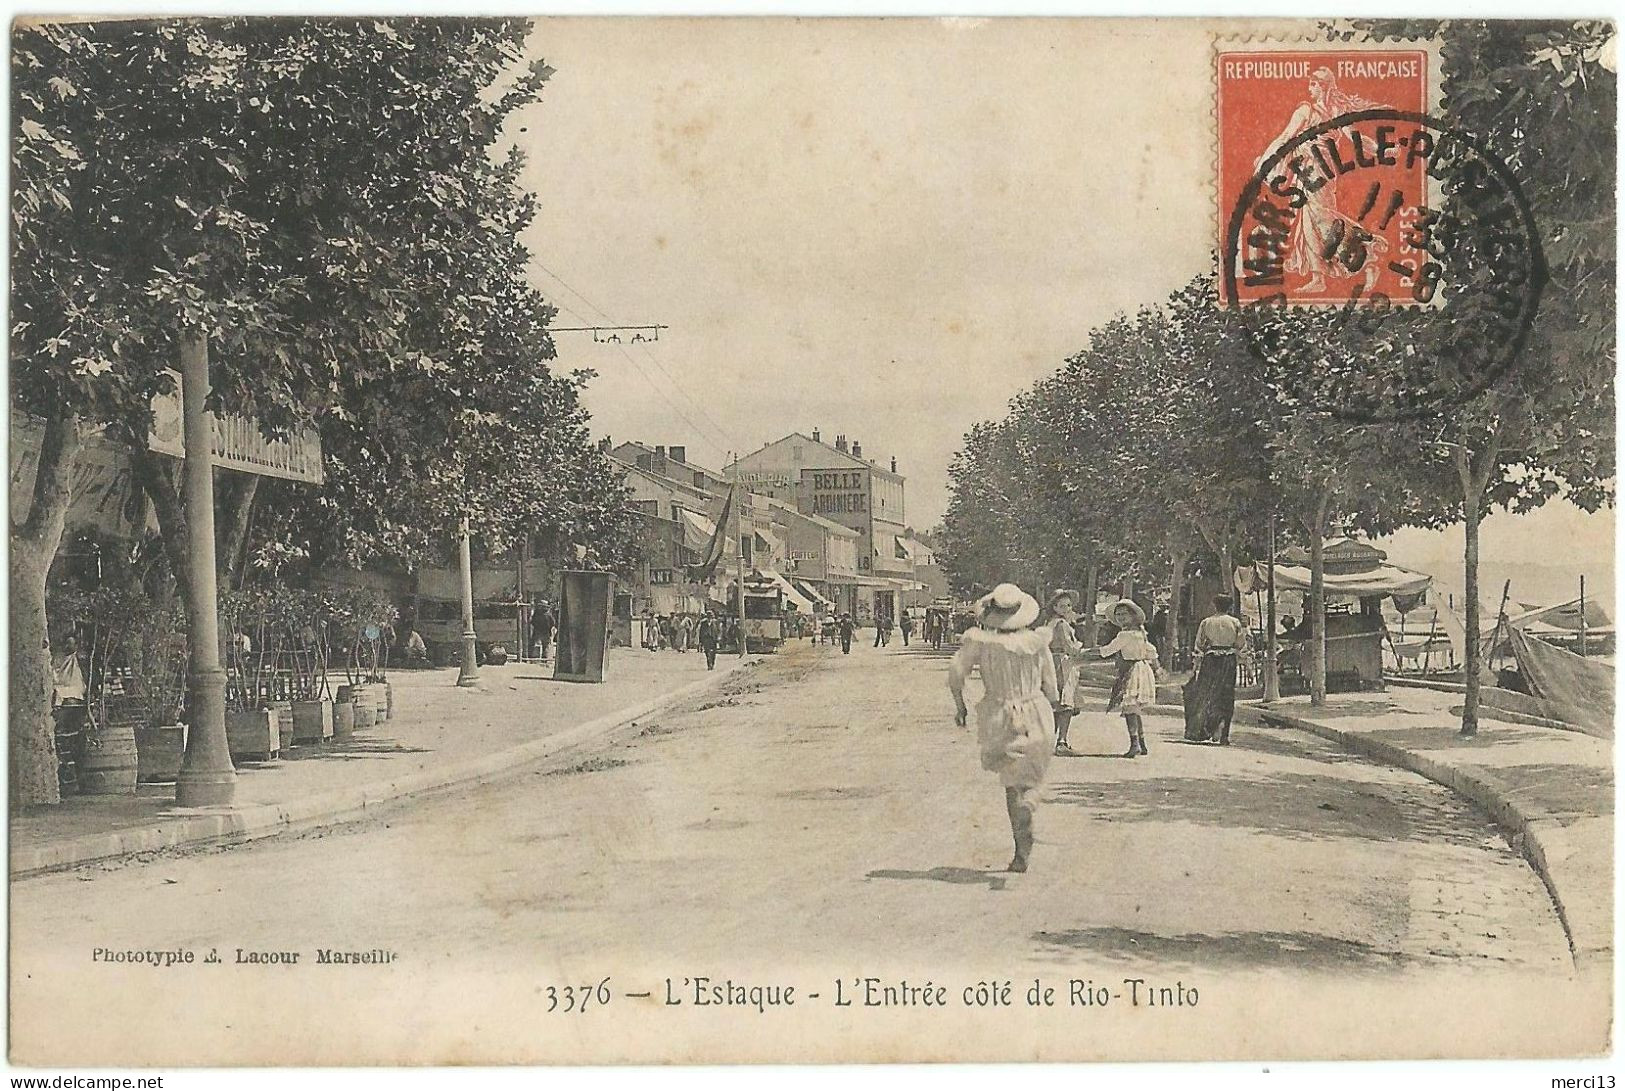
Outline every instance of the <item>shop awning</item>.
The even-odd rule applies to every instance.
[[[1347,573],[1326,573],[1323,578],[1326,594],[1350,597],[1363,597],[1418,594],[1427,590],[1433,581],[1431,576],[1394,565],[1382,563],[1366,571]],[[1309,567],[1287,564],[1276,564],[1274,570],[1276,591],[1307,592],[1310,588],[1311,576]],[[1260,587],[1267,585],[1269,566],[1265,561],[1255,564]]]
[[[782,541],[768,529],[756,528],[753,532],[754,536],[758,543],[760,548],[767,550],[779,557],[786,556]]]
[[[810,582],[800,579],[792,579],[792,583],[808,597],[816,603],[821,604],[826,607],[833,608],[835,604],[829,599],[820,593]]]
[[[808,597],[799,590],[785,577],[774,569],[760,569],[758,575],[772,582],[787,600],[795,604],[797,609],[809,614],[814,613],[814,604]]]
[[[891,582],[885,579],[871,576],[859,575],[843,575],[841,576],[831,576],[827,582],[860,587],[891,588]]]
[[[715,524],[703,516],[685,509],[679,509],[682,527],[684,547],[704,555],[716,531]]]

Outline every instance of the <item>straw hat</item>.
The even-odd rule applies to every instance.
[[[1039,606],[1035,598],[1013,583],[1003,583],[977,601],[978,613],[981,627],[989,630],[1012,631],[1027,628],[1038,616]]]
[[[1107,617],[1114,622],[1119,610],[1127,609],[1131,612],[1139,625],[1144,626],[1147,619],[1144,611],[1135,601],[1128,599],[1122,599],[1112,605]]]

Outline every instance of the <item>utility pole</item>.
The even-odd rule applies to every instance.
[[[460,584],[463,627],[460,670],[457,685],[461,687],[471,687],[477,685],[480,679],[477,657],[477,636],[474,624],[470,533],[468,517],[465,513],[461,520],[459,542]]]
[[[1579,602],[1579,617],[1580,655],[1585,658],[1588,654],[1587,645],[1586,596],[1585,585],[1585,577],[1582,573],[1579,578],[1580,597]]]
[[[187,331],[179,341],[184,444],[183,495],[187,526],[188,579],[191,587],[192,612],[188,619],[189,661],[187,712],[189,724],[182,767],[176,781],[176,805],[183,807],[226,806],[233,800],[236,779],[225,728],[225,672],[220,661],[213,485],[213,417],[206,407],[210,381],[208,343],[202,331]]]
[[[1280,696],[1277,650],[1277,606],[1274,568],[1276,556],[1276,514],[1272,511],[1270,519],[1268,546],[1269,552],[1267,577],[1266,652],[1264,682],[1264,701],[1268,704],[1279,702]]]
[[[738,613],[740,637],[739,646],[739,655],[742,660],[747,656],[748,638],[746,628],[745,589],[745,557],[743,528],[742,487],[736,483],[735,509],[738,527],[736,541],[739,552],[738,571]]]

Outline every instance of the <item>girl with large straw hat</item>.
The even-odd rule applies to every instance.
[[[985,693],[977,704],[978,738],[982,767],[998,775],[1003,785],[1015,848],[1009,871],[1025,872],[1034,840],[1033,827],[1038,793],[1054,750],[1054,706],[1059,700],[1048,630],[1029,628],[1040,613],[1037,600],[1012,583],[999,585],[977,603],[978,626],[964,633],[949,670],[949,685],[957,707],[956,724],[965,727],[968,717],[963,688],[973,669],[979,669]]]
[[[1123,599],[1112,607],[1109,616],[1120,632],[1098,652],[1104,658],[1117,657],[1120,665],[1119,676],[1108,704],[1108,711],[1115,707],[1120,708],[1129,734],[1129,747],[1123,756],[1132,758],[1148,754],[1141,711],[1146,706],[1155,703],[1157,697],[1154,665],[1158,652],[1144,632],[1146,618],[1143,609],[1131,600]]]

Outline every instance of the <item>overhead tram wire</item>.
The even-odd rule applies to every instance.
[[[704,435],[708,430],[687,415],[679,405],[672,400],[642,365],[626,351],[624,346],[615,344],[622,354],[651,389],[668,407],[672,413],[694,430],[696,434]],[[578,312],[564,304],[555,302],[550,304],[575,317],[578,322],[590,322]],[[720,434],[714,427],[709,438],[713,441]],[[571,328],[566,327],[549,327],[563,333]],[[589,324],[582,329],[604,329],[604,326],[594,327]]]
[[[644,345],[642,350],[649,361],[698,415],[706,421],[708,428],[696,424],[685,414],[678,412],[679,416],[702,434],[709,430],[711,440],[722,439],[724,448],[738,448],[737,439],[720,426],[697,400],[691,397],[683,387]],[[610,324],[618,324],[615,319],[555,273],[538,262],[536,266],[576,297]],[[636,362],[624,346],[616,342],[616,347],[627,360],[637,366]],[[573,309],[565,308],[580,321],[590,322]]]
[[[725,449],[744,450],[737,438],[720,426],[698,401],[693,398],[648,349],[647,344],[642,344],[644,355],[699,416],[707,422],[708,428],[702,428],[680,411],[677,415],[701,433],[708,431],[713,441],[720,437],[724,442],[719,445]],[[532,258],[532,264],[558,283],[609,324],[620,325],[614,318],[557,274]],[[626,346],[616,343],[615,347],[636,367],[636,362],[628,351]],[[585,324],[590,326],[590,322],[572,309],[564,308]]]

